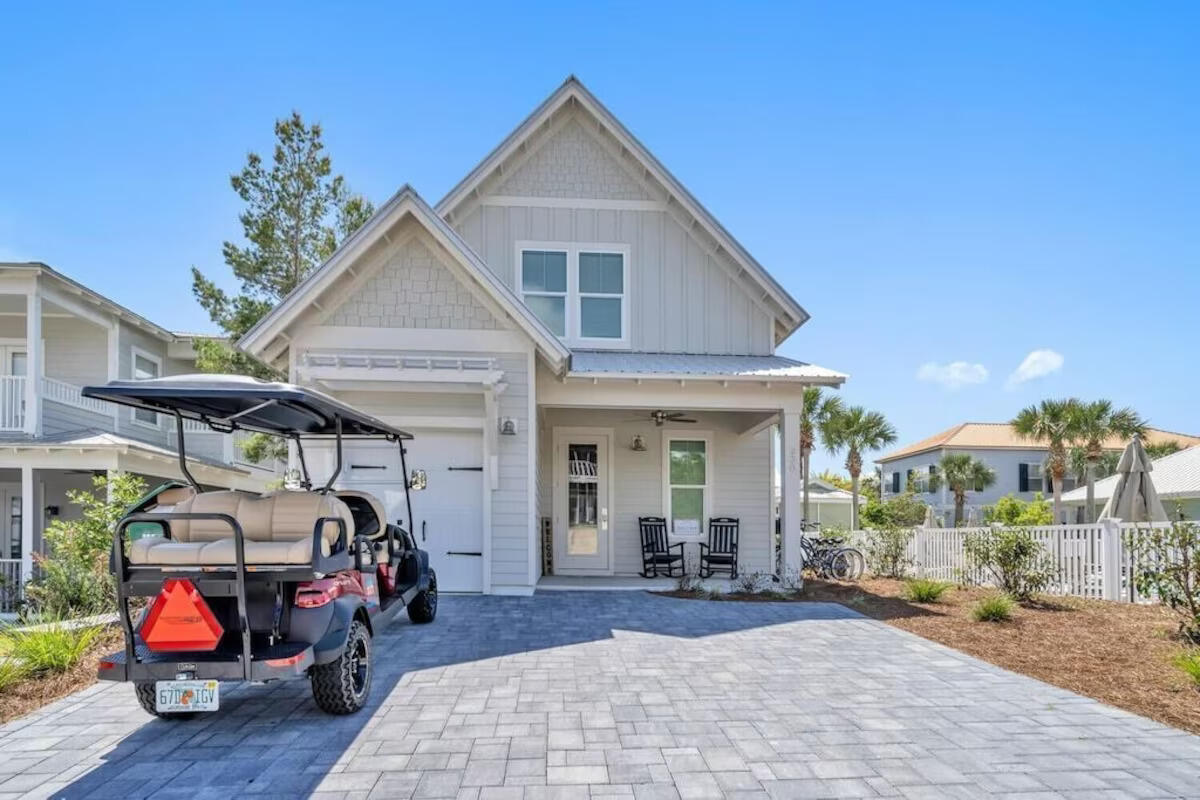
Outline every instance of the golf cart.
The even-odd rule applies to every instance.
[[[333,489],[342,467],[343,440],[373,438],[396,443],[399,453],[409,522],[413,519],[410,491],[424,488],[426,479],[421,469],[408,476],[404,444],[412,436],[323,394],[307,388],[237,376],[189,375],[138,381],[116,381],[82,389],[85,396],[175,417],[180,469],[188,484],[170,482],[141,499],[115,526],[111,558],[120,620],[125,632],[125,649],[100,660],[100,679],[133,682],[142,708],[160,717],[177,718],[219,708],[219,681],[268,681],[309,677],[316,705],[330,714],[351,714],[366,705],[372,677],[372,639],[405,608],[413,623],[432,623],[437,611],[437,577],[402,520],[390,523],[379,500],[366,493]],[[280,490],[262,494],[203,490],[187,469],[183,422],[196,421],[217,432],[251,431],[289,439],[300,464],[300,490]],[[325,483],[313,489],[303,443],[322,439],[333,448],[335,466]],[[152,598],[135,622],[130,610],[135,598]]]

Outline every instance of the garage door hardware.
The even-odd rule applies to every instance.
[[[473,471],[480,472],[484,471],[482,466],[456,467],[452,466],[448,467],[448,471]]]
[[[447,551],[446,555],[473,556],[482,557],[482,552],[458,551]]]
[[[388,467],[384,465],[354,464],[350,464],[351,469],[360,470],[386,470]]]

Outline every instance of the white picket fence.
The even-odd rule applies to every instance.
[[[1056,578],[1047,591],[1052,594],[1127,602],[1139,602],[1145,599],[1139,596],[1133,578],[1136,572],[1127,539],[1150,525],[1107,521],[1093,524],[1045,526],[1028,528],[1056,566]],[[952,581],[984,582],[984,576],[972,574],[964,550],[964,543],[971,533],[987,532],[990,528],[915,528],[907,549],[907,558],[912,564],[911,572],[917,576]],[[864,550],[871,531],[855,531],[850,534],[851,542]]]

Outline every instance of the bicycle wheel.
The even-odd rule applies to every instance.
[[[857,580],[862,577],[865,571],[865,557],[862,552],[855,548],[846,548],[842,551],[846,556],[850,563],[850,574],[847,580]]]
[[[847,550],[839,550],[832,553],[828,561],[829,573],[834,579],[845,581],[853,579],[856,563]]]

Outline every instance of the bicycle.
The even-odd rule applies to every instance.
[[[812,538],[803,535],[800,540],[804,567],[810,569],[821,577],[847,581],[856,580],[862,576],[865,570],[865,556],[856,548],[843,545],[845,541],[842,537],[827,536],[819,538]]]

